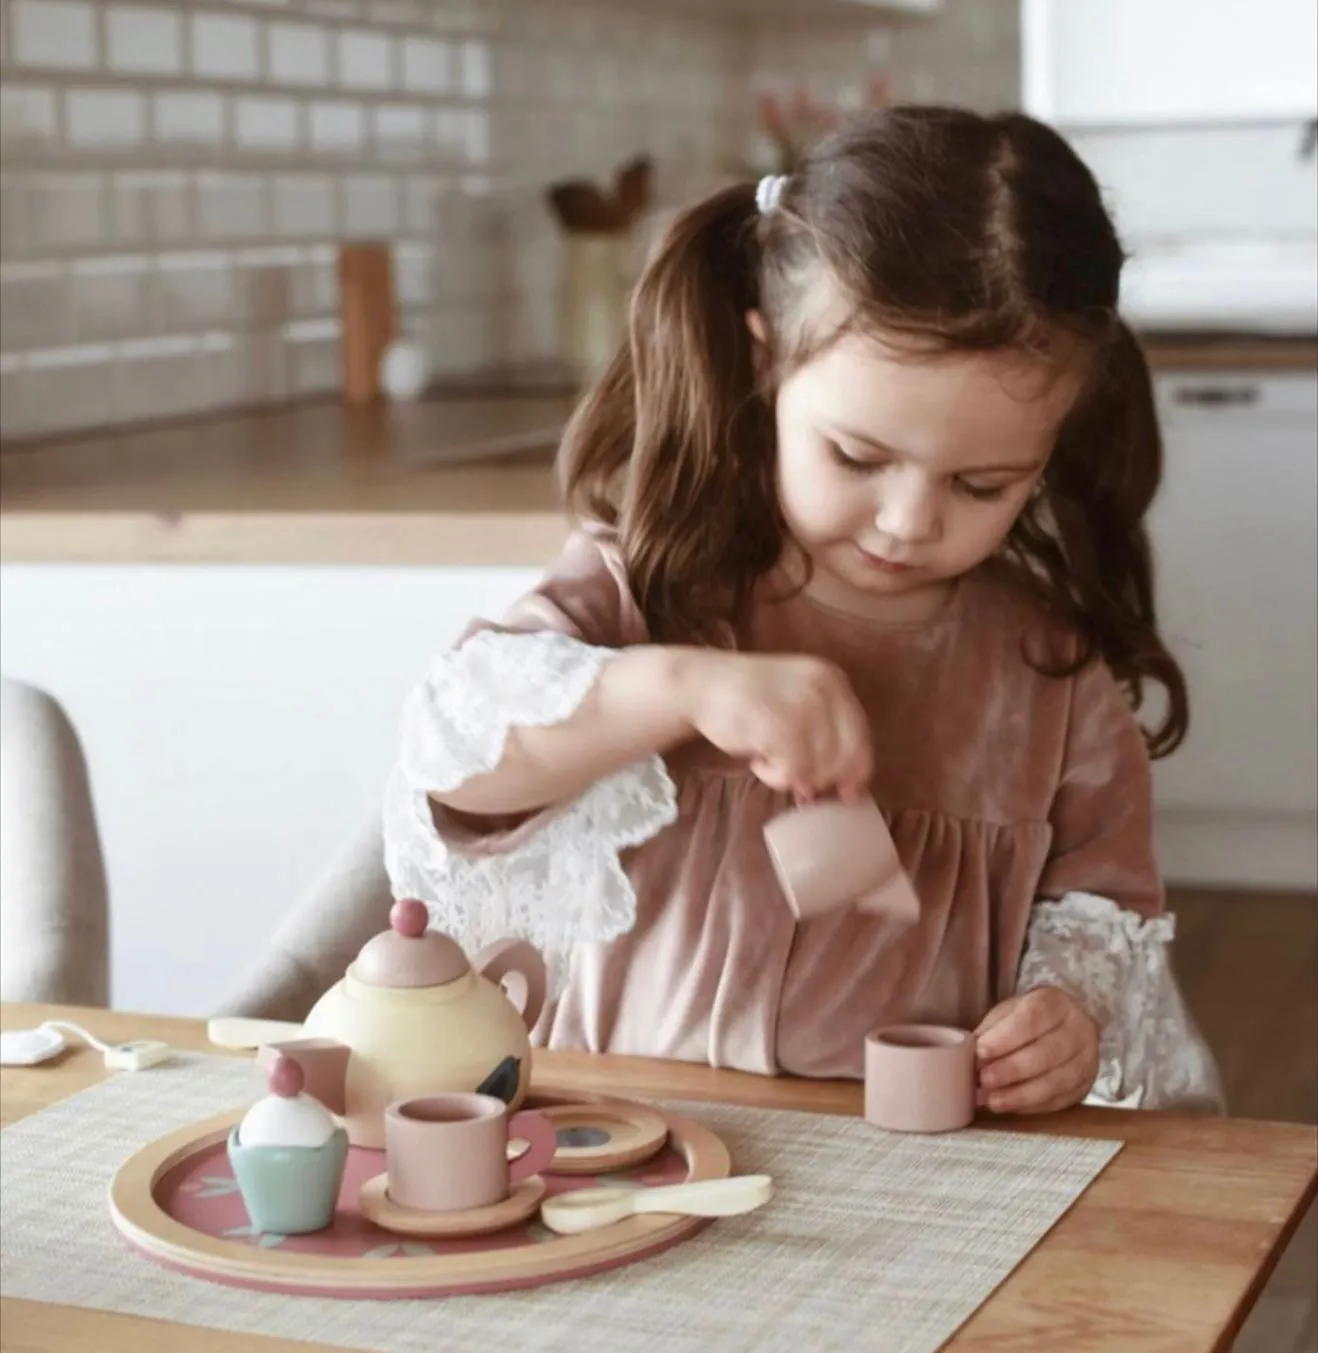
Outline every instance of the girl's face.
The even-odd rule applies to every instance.
[[[1001,545],[1041,476],[1058,431],[1079,390],[1079,375],[1062,375],[1017,354],[944,353],[920,358],[859,333],[845,336],[785,380],[777,396],[779,497],[792,540],[814,565],[811,589],[820,599],[858,612],[914,617],[938,605],[951,582],[991,556]]]

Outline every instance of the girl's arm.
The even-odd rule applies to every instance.
[[[1125,697],[1104,664],[1095,662],[1074,677],[1071,714],[1060,782],[1050,816],[1054,834],[1051,854],[1041,879],[1015,981],[1018,995],[1052,986],[1066,993],[1099,1025],[1099,1071],[1087,1099],[1129,1107],[1221,1107],[1221,1089],[1213,1058],[1187,1011],[1176,984],[1168,953],[1175,921],[1164,913],[1164,892],[1154,847],[1151,767],[1139,727]],[[1010,974],[1003,974],[1003,987],[1010,989]]]
[[[485,815],[520,814],[582,794],[591,784],[643,758],[672,749],[693,736],[693,673],[698,655],[694,650],[660,646],[645,646],[624,650],[606,664],[575,712],[562,722],[544,726],[513,727],[509,730],[502,758],[494,769],[475,776],[453,789],[429,795],[433,801],[458,812]]]
[[[570,716],[548,724],[511,725],[497,765],[455,786],[430,793],[431,801],[462,814],[515,815],[578,796],[604,777],[699,734],[727,755],[748,764],[753,773],[769,786],[805,797],[835,790],[851,798],[869,783],[872,767],[867,718],[845,676],[833,665],[808,656],[741,654],[691,648],[652,646],[625,650],[603,663],[594,682]]]

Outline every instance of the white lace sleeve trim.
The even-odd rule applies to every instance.
[[[1072,892],[1059,899],[1035,904],[1018,980],[1019,992],[1047,985],[1059,987],[1081,1002],[1101,1025],[1100,1070],[1086,1103],[1131,1108],[1180,1108],[1222,1111],[1224,1104],[1219,1074],[1211,1054],[1189,1015],[1169,964],[1167,948],[1174,936],[1174,917],[1162,916],[1146,919],[1103,897]]]
[[[578,943],[609,941],[633,928],[637,897],[619,858],[620,852],[649,840],[677,818],[677,792],[660,756],[649,757],[596,783],[574,800],[548,811],[519,831],[506,848],[486,838],[437,829],[428,794],[452,789],[499,764],[511,728],[552,725],[571,717],[617,650],[595,647],[559,633],[511,634],[481,631],[458,648],[440,656],[404,703],[400,760],[385,788],[383,853],[394,896],[421,898],[430,908],[432,925],[457,939],[470,952],[504,937],[524,937],[536,945],[549,963],[551,993],[561,993],[572,948]]]

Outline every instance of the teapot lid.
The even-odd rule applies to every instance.
[[[390,912],[390,929],[374,936],[363,946],[352,968],[354,977],[369,985],[396,988],[410,988],[444,985],[467,973],[471,967],[462,949],[453,939],[437,931],[428,931],[429,914],[425,903],[415,898],[395,902]]]

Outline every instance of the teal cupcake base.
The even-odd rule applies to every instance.
[[[318,1231],[328,1226],[333,1217],[347,1159],[349,1138],[341,1126],[321,1147],[245,1146],[239,1140],[236,1126],[230,1133],[227,1144],[227,1155],[254,1230],[266,1233],[289,1235]]]

